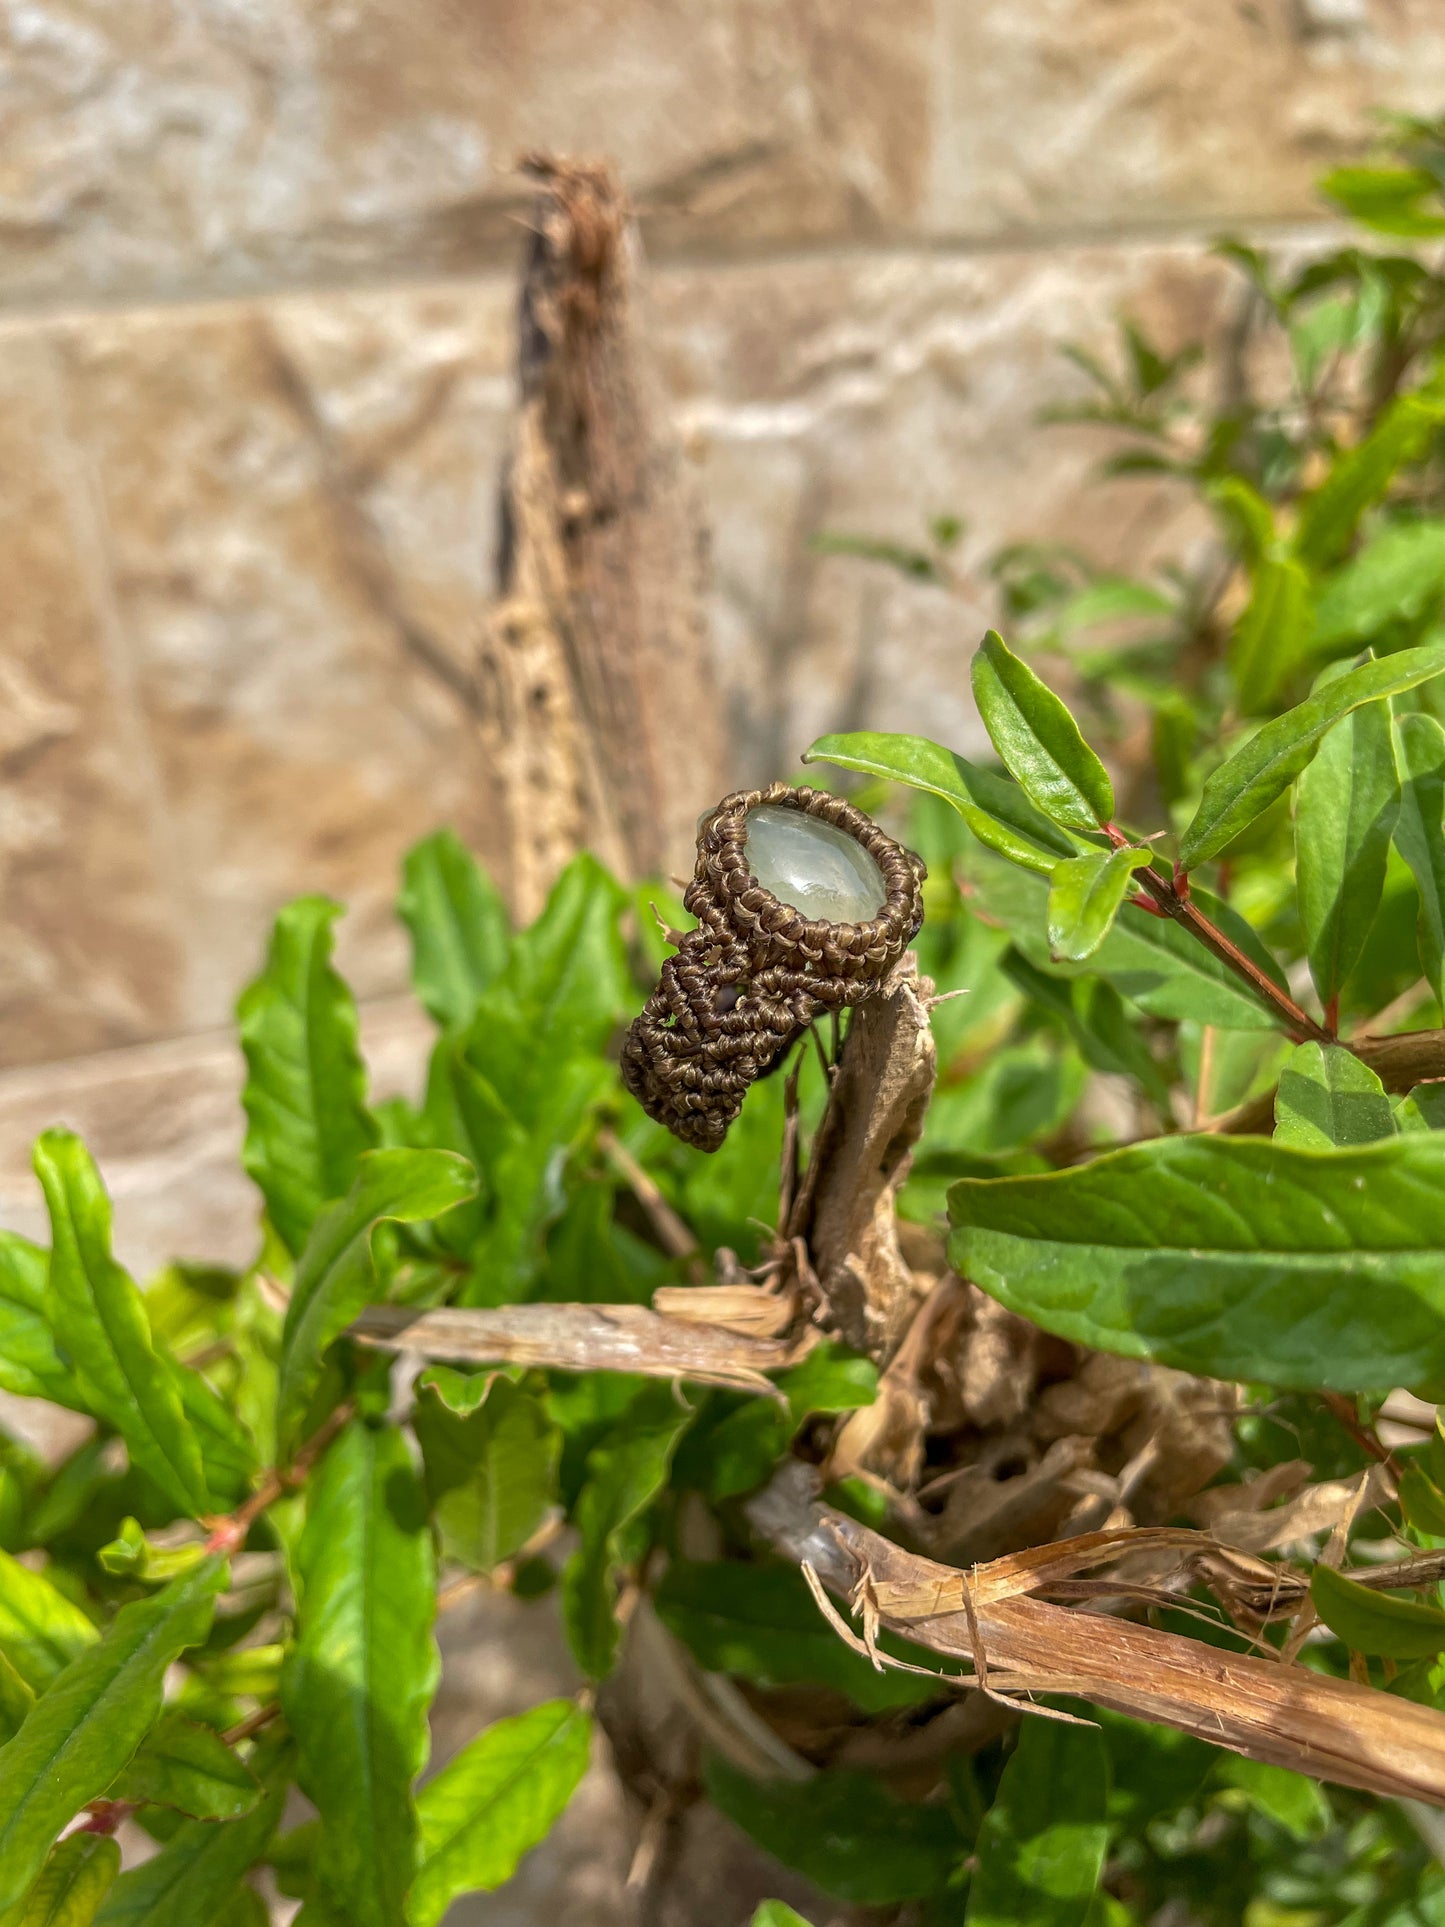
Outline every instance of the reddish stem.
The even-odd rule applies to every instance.
[[[354,1405],[348,1400],[337,1407],[299,1451],[289,1468],[269,1468],[255,1492],[233,1513],[215,1520],[206,1543],[207,1552],[233,1553],[243,1546],[252,1526],[276,1500],[303,1484],[321,1455],[353,1415]]]

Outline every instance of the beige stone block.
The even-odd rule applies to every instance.
[[[12,298],[53,299],[87,293],[229,290],[392,272],[450,272],[515,254],[516,157],[532,148],[611,156],[664,235],[699,242],[828,235],[910,218],[923,181],[931,12],[926,0],[897,0],[887,9],[825,7],[816,0],[487,0],[247,0],[2,0],[0,58],[8,68],[5,155],[0,167],[0,278]]]
[[[1158,233],[1183,223],[1235,223],[1321,211],[1312,185],[1324,168],[1356,155],[1375,135],[1377,109],[1435,114],[1445,93],[1445,12],[1435,0],[1032,0],[949,0],[940,6],[927,225],[959,237],[1121,228]]]
[[[67,444],[50,346],[33,334],[0,333],[0,575],[5,597],[0,622],[0,1066],[122,1044],[176,1022],[181,965],[146,748],[123,672],[116,661],[99,528],[84,480]]]
[[[922,252],[839,256],[727,269],[670,270],[656,282],[668,376],[702,476],[714,545],[714,624],[740,775],[756,781],[796,770],[796,756],[822,731],[860,727],[921,732],[965,749],[983,741],[969,691],[968,657],[999,609],[989,561],[1004,544],[1040,540],[1077,544],[1104,566],[1144,572],[1156,558],[1186,553],[1202,536],[1198,513],[1184,488],[1155,481],[1098,482],[1093,469],[1110,444],[1094,430],[1040,426],[1039,410],[1082,393],[1082,379],[1057,351],[1071,337],[1108,355],[1117,311],[1130,311],[1166,347],[1217,331],[1228,302],[1229,274],[1199,246],[1111,246],[942,257]],[[959,514],[968,530],[954,556],[957,594],[907,579],[882,565],[815,553],[811,542],[823,530],[861,532],[917,546],[932,515]]]
[[[167,309],[59,329],[71,420],[107,524],[117,618],[154,759],[172,856],[176,927],[187,946],[182,1021],[192,1029],[225,1022],[238,987],[256,968],[274,910],[301,891],[328,891],[350,906],[340,937],[341,965],[362,997],[396,991],[405,980],[405,942],[392,912],[400,854],[437,823],[451,823],[500,869],[487,776],[476,743],[470,662],[484,611],[492,534],[490,508],[507,409],[506,337],[497,300],[417,296],[285,302],[274,308]]]

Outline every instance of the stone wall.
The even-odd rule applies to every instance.
[[[496,484],[513,402],[511,327],[523,192],[510,164],[528,147],[613,155],[642,210],[656,342],[712,521],[717,669],[739,779],[780,773],[818,729],[866,723],[971,739],[964,657],[993,608],[984,562],[1001,542],[1047,534],[1131,561],[1189,541],[1184,506],[1160,487],[1092,482],[1088,434],[1034,426],[1039,407],[1073,391],[1060,340],[1103,342],[1124,307],[1170,342],[1215,326],[1225,296],[1205,242],[1220,226],[1289,233],[1318,221],[1310,183],[1324,165],[1359,150],[1375,106],[1435,111],[1445,99],[1445,10],[1419,0],[630,0],[0,0],[0,1123],[0,1206],[32,1208],[19,1137],[56,1093],[115,1165],[153,1171],[159,1113],[106,1098],[112,1079],[233,1090],[235,1055],[217,1038],[279,902],[305,888],[346,900],[341,962],[367,1001],[403,988],[404,951],[390,910],[398,853],[429,826],[450,821],[506,875],[475,719],[461,695],[491,588]],[[929,513],[961,513],[963,602],[808,545],[827,526],[915,539]],[[120,1213],[149,1260],[154,1229],[219,1256],[236,1245],[247,1207],[198,1184],[194,1210],[162,1197],[158,1221]]]
[[[1094,482],[1089,435],[1034,426],[1039,409],[1076,391],[1060,341],[1105,345],[1121,308],[1171,344],[1218,326],[1227,296],[1207,239],[1222,227],[1307,239],[1319,230],[1312,178],[1365,142],[1373,109],[1445,107],[1443,0],[407,0],[0,0],[0,1223],[41,1231],[28,1140],[60,1118],[87,1133],[115,1196],[120,1252],[142,1271],[168,1254],[244,1258],[256,1208],[237,1166],[239,1058],[224,1026],[278,904],[311,888],[347,901],[340,960],[364,1000],[364,1034],[382,1092],[413,1079],[424,1046],[390,909],[400,851],[435,823],[450,822],[506,875],[468,683],[491,585],[496,485],[513,403],[511,330],[524,195],[509,168],[527,148],[613,157],[643,214],[656,342],[712,521],[716,668],[738,779],[781,774],[820,729],[873,724],[975,742],[966,655],[994,608],[985,562],[1001,543],[1046,535],[1131,564],[1194,539],[1185,505],[1160,486]],[[494,1918],[612,1920],[621,1906],[616,1791],[599,1782]],[[940,510],[963,516],[962,601],[808,545],[821,528],[852,528],[911,541]],[[474,1724],[518,1689],[514,1641],[472,1627],[468,1650],[501,1668],[497,1692],[452,1670],[447,1705]]]

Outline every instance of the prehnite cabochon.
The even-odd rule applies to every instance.
[[[882,873],[874,858],[853,837],[816,816],[780,805],[763,805],[747,812],[745,852],[749,868],[761,887],[808,919],[849,925],[868,921],[881,912],[887,892]]]

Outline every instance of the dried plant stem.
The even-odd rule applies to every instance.
[[[1173,1727],[1250,1758],[1365,1790],[1445,1806],[1445,1715],[1413,1702],[1251,1654],[1235,1654],[1124,1619],[1051,1604],[1033,1595],[1070,1568],[1137,1545],[1144,1550],[1202,1535],[1165,1532],[1099,1534],[996,1560],[967,1574],[907,1552],[847,1516],[814,1503],[810,1468],[787,1465],[747,1508],[754,1527],[782,1555],[809,1566],[835,1596],[851,1600],[863,1588],[880,1624],[973,1669],[960,1683],[979,1687],[986,1672],[991,1692],[1012,1695],[1047,1693],[1078,1697],[1130,1716]]]

